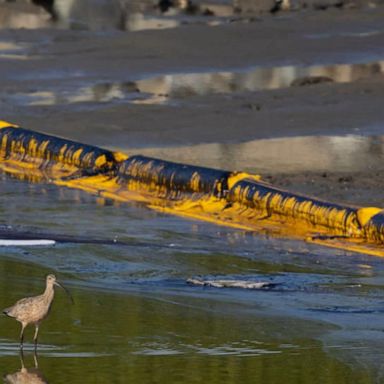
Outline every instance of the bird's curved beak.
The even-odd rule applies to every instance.
[[[55,281],[54,284],[54,285],[58,286],[64,290],[70,299],[72,304],[74,304],[74,301],[72,296],[68,290],[61,284],[59,282]]]

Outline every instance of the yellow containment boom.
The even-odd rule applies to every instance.
[[[356,207],[333,203],[278,188],[261,180],[260,176],[239,172],[234,172],[176,163],[139,155],[131,156],[21,128],[13,124],[0,121],[0,168],[5,172],[15,175],[24,180],[35,182],[49,182],[67,187],[81,189],[99,196],[120,201],[141,201],[151,208],[165,212],[275,236],[297,238],[328,246],[380,256],[384,256],[384,210],[374,207]]]

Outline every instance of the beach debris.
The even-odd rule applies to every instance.
[[[36,240],[30,239],[21,240],[17,239],[0,239],[0,246],[42,246],[55,245],[56,241],[55,240],[43,239],[34,239]]]
[[[299,87],[318,84],[334,82],[335,81],[331,78],[327,76],[308,76],[304,77],[301,77],[296,79],[292,81],[290,86],[293,87]]]
[[[263,281],[236,280],[219,279],[205,280],[198,278],[187,278],[187,283],[192,285],[213,287],[218,288],[231,288],[254,289],[260,289],[271,288],[277,285],[274,283]]]

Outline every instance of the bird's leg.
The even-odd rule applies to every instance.
[[[23,349],[24,333],[24,332],[26,325],[25,323],[22,323],[22,327],[20,335],[20,347],[21,351]]]
[[[34,343],[35,352],[37,349],[38,333],[39,331],[39,325],[37,322],[35,325]]]
[[[34,357],[33,355],[34,359],[35,367],[36,369],[40,368],[38,366],[38,360],[37,351],[35,348],[34,353]]]
[[[25,370],[24,358],[23,349],[20,349],[20,355],[21,369],[24,370]]]

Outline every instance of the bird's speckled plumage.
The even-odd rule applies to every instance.
[[[16,302],[13,306],[8,308],[3,311],[7,316],[15,318],[18,322],[25,322],[29,324],[39,322],[45,318],[48,314],[54,297],[54,292],[53,283],[48,282],[47,278],[47,286],[45,292],[42,294],[37,296],[24,298]]]

